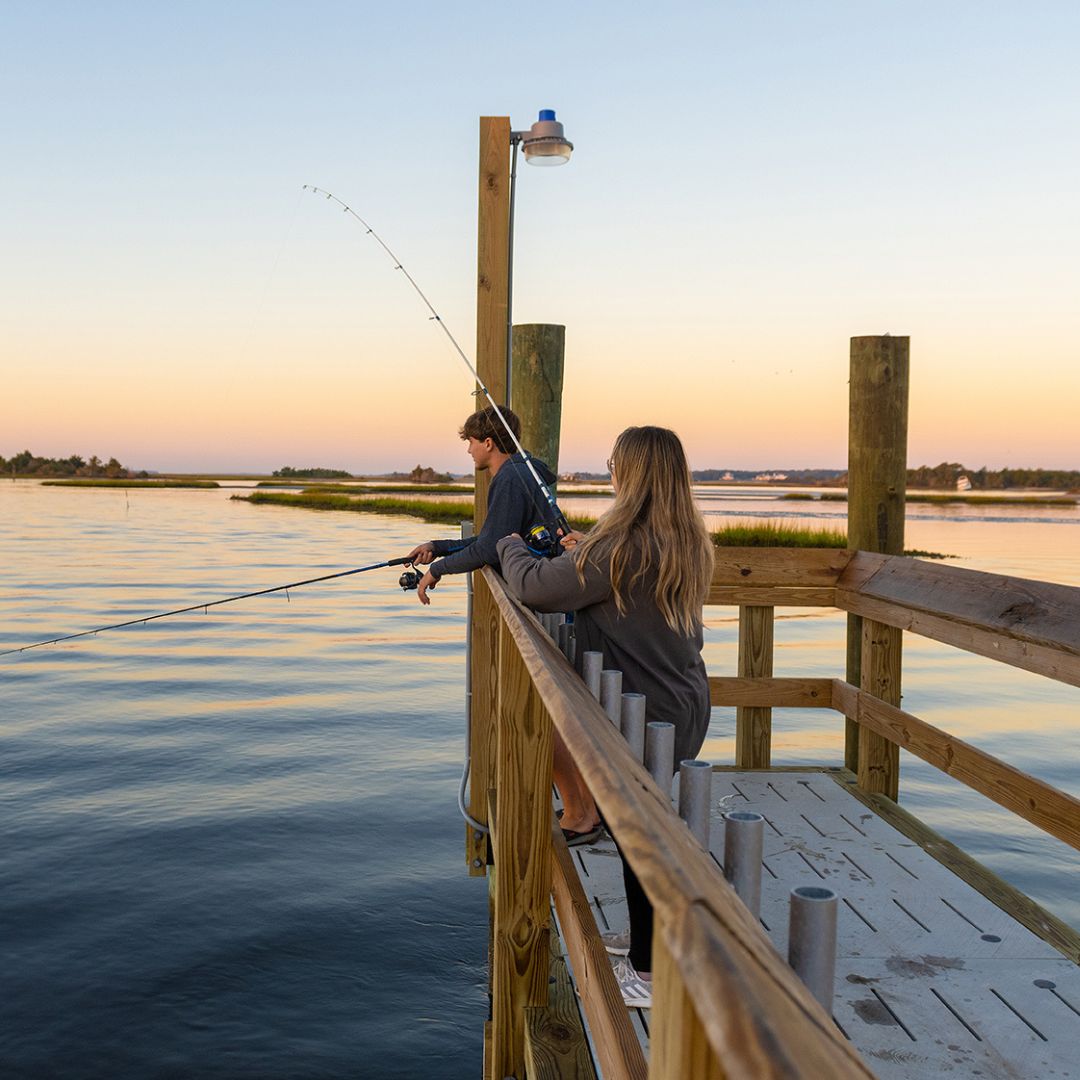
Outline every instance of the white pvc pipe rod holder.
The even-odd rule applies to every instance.
[[[558,642],[560,649],[566,658],[570,661],[570,642],[573,628],[573,624],[564,622],[559,625],[558,632]]]
[[[762,856],[763,850],[764,820],[762,815],[748,811],[732,811],[725,814],[724,876],[756,920],[760,917]]]
[[[693,759],[680,761],[679,772],[679,815],[686,823],[691,832],[707,852],[709,848],[711,791],[712,785],[712,768],[709,762]]]
[[[622,671],[607,668],[601,672],[600,702],[609,719],[616,727],[620,726],[622,684]]]
[[[621,696],[621,712],[620,729],[635,760],[640,763],[644,761],[646,703],[645,694],[625,692]]]
[[[817,886],[802,886],[792,889],[790,897],[789,940],[788,962],[822,1006],[831,1016],[834,991],[837,930],[838,894],[831,889]]]
[[[653,721],[646,723],[645,754],[645,767],[662,791],[670,798],[674,766],[674,755],[675,733],[674,725],[668,722]]]
[[[601,681],[601,672],[603,664],[603,653],[599,651],[585,651],[582,655],[582,677],[591,694],[598,700],[600,699]]]

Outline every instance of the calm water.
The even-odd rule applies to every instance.
[[[462,705],[464,588],[447,582],[426,611],[397,589],[395,571],[386,570],[0,660],[0,948],[0,1074],[4,1077],[477,1077],[486,994],[486,889],[463,871],[463,830],[455,805],[464,735]],[[432,527],[405,519],[310,513],[230,502],[226,491],[73,490],[0,483],[0,648],[396,556],[428,536]],[[1075,794],[1080,794],[1080,691],[906,635],[905,707]],[[1064,918],[1080,927],[1076,854],[906,754],[900,788],[903,803]],[[960,555],[959,564],[1080,585],[1080,514],[1070,509],[909,507],[909,545]],[[843,617],[809,609],[782,613],[777,628],[777,675],[844,673]],[[832,712],[776,710],[773,741],[777,762],[837,763],[842,755],[843,719]],[[763,494],[703,492],[702,507],[717,518],[843,515],[843,505],[783,503]],[[715,608],[708,626],[707,658],[713,673],[734,673],[737,635],[734,612]],[[706,757],[731,761],[734,711],[715,710]]]

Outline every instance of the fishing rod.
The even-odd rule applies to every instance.
[[[412,566],[410,561],[406,556],[362,567],[321,576],[270,588],[197,604],[183,608],[151,615],[37,642],[17,648],[0,651],[0,656],[22,653],[34,649],[118,629],[147,623],[152,621],[197,611],[205,611],[211,607],[283,591],[288,595],[289,590],[316,583],[354,575],[377,569],[402,565]],[[399,579],[399,585],[405,590],[416,589],[422,575],[418,571],[411,569],[405,571]]]
[[[302,189],[321,195],[334,202],[361,224],[392,260],[396,269],[401,271],[409,283],[431,313],[429,321],[436,322],[472,375],[507,433],[546,503],[546,509],[557,528],[566,536],[571,532],[571,527],[558,505],[554,495],[537,470],[533,461],[515,433],[475,367],[429,299],[400,260],[368,222],[339,197],[314,185],[305,184]],[[557,550],[557,538],[546,525],[538,525],[531,530],[527,539],[530,547],[539,553],[554,554]]]

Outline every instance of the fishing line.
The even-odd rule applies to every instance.
[[[552,517],[556,526],[567,536],[571,529],[553,494],[538,472],[531,457],[524,448],[503,414],[477,370],[427,296],[393,251],[366,221],[344,201],[332,193],[313,185],[304,184],[302,189],[321,195],[341,206],[343,211],[359,222],[393,261],[395,269],[400,270],[431,314],[429,321],[436,322],[474,378],[482,393],[491,405],[532,477],[538,491],[543,497],[547,504],[544,508]]]
[[[381,568],[409,564],[409,559],[402,557],[358,568],[326,575],[217,600],[200,603],[183,608],[141,617],[51,639],[12,649],[0,651],[0,656],[17,654],[45,646],[93,635],[107,631],[143,624],[156,620],[196,611],[206,612],[209,607],[284,591],[288,598],[288,590],[316,583],[358,574]],[[402,586],[408,588],[402,581]]]

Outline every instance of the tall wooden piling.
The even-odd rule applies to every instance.
[[[909,338],[884,335],[851,338],[850,351],[848,504],[848,547],[883,554],[903,554],[907,455],[907,429],[909,378]],[[900,703],[901,630],[849,614],[847,648],[847,680],[896,706]],[[898,791],[899,750],[896,744],[848,719],[846,726],[845,764],[858,773],[860,787],[896,799]]]
[[[521,420],[522,425],[521,442],[529,452],[557,472],[561,429],[561,412],[564,366],[565,326],[553,324],[523,324],[512,327],[512,381],[511,406]]]
[[[477,308],[476,369],[497,403],[505,403],[507,360],[506,328],[508,301],[510,126],[509,117],[480,117],[479,140]],[[486,583],[476,574],[472,624],[471,770],[469,812],[476,821],[487,822],[487,791],[494,786],[494,757],[496,713],[494,659],[497,655],[495,607]],[[483,834],[466,825],[466,857],[471,875],[484,875],[487,858],[487,844]],[[478,531],[485,519],[490,478],[485,470],[475,474],[474,525]],[[472,410],[487,406],[486,399],[476,394]]]

